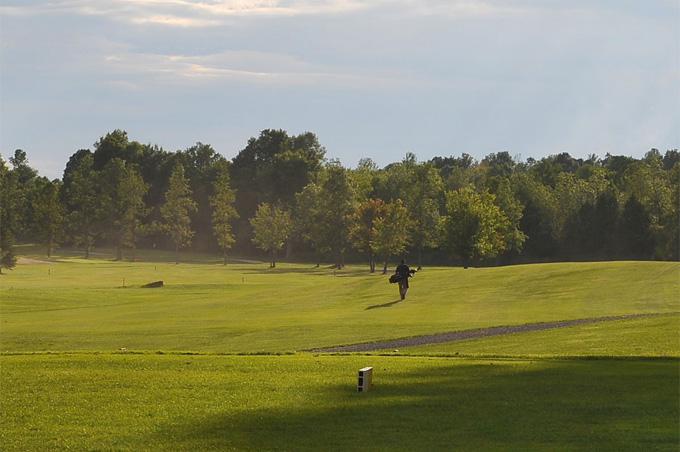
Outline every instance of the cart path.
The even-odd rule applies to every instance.
[[[390,340],[310,349],[304,351],[313,352],[356,352],[380,350],[447,342],[515,333],[551,329],[576,325],[609,321],[672,314],[672,312],[666,313],[648,313],[590,318],[567,320],[543,322],[506,326],[500,326],[432,334],[409,337]]]

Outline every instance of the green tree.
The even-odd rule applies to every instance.
[[[633,194],[625,203],[619,221],[618,232],[620,247],[620,251],[623,258],[632,259],[648,259],[652,257],[654,253],[654,240],[651,229],[651,218],[642,204]]]
[[[276,267],[276,253],[281,250],[285,242],[290,236],[293,224],[289,212],[277,206],[271,206],[265,202],[259,205],[254,217],[250,219],[254,234],[253,243],[259,248],[266,252],[271,253],[270,269]]]
[[[440,175],[431,163],[423,163],[413,166],[410,172],[409,186],[402,192],[401,197],[409,214],[412,226],[410,241],[416,249],[418,269],[422,269],[422,250],[427,247],[434,247],[438,244],[440,215],[439,210],[439,199],[442,193],[443,187]]]
[[[178,164],[173,170],[170,177],[168,189],[165,198],[165,202],[160,208],[162,220],[162,227],[174,246],[176,263],[179,263],[179,251],[181,247],[190,245],[194,232],[191,226],[191,220],[188,213],[196,210],[196,204],[191,197],[191,191],[188,180],[185,177],[184,167]]]
[[[195,234],[192,240],[192,247],[200,249],[215,249],[214,223],[212,216],[211,201],[218,180],[228,173],[228,161],[214,150],[210,145],[198,142],[193,146],[176,154],[176,162],[180,162],[185,169],[185,176],[188,180],[192,198],[196,203],[196,210],[189,213],[193,230]]]
[[[127,164],[139,164],[141,155],[143,151],[143,146],[137,142],[130,142],[126,131],[119,129],[115,129],[99,139],[94,145],[93,162],[95,170],[100,171],[113,159],[120,159]]]
[[[501,210],[509,222],[504,238],[505,246],[505,252],[513,251],[518,253],[521,252],[526,236],[520,228],[520,224],[524,207],[513,193],[509,179],[502,176],[497,176],[490,179],[490,192],[495,195],[495,203]]]
[[[280,205],[285,209],[291,210],[295,201],[295,195],[311,182],[315,181],[317,174],[322,168],[326,151],[319,143],[315,135],[309,132],[291,137],[283,130],[266,129],[261,132],[258,138],[250,138],[247,145],[231,162],[232,185],[236,190],[236,199],[235,206],[241,219],[236,226],[237,234],[247,239],[251,231],[248,227],[248,219],[252,217],[257,206],[263,202]]]
[[[362,158],[355,169],[351,171],[351,178],[355,181],[357,188],[357,194],[359,199],[375,198],[375,186],[381,172],[378,168],[377,164],[370,158]]]
[[[511,184],[519,202],[523,207],[518,227],[526,239],[522,245],[523,253],[533,258],[541,260],[555,258],[559,251],[559,237],[557,228],[559,210],[551,187],[543,184],[530,172],[516,173],[511,177]]]
[[[376,264],[375,258],[376,253],[373,247],[371,246],[375,239],[375,224],[378,219],[384,216],[385,210],[385,203],[380,199],[371,198],[359,203],[355,211],[352,216],[352,225],[350,230],[352,245],[357,251],[369,254],[369,263],[370,273],[374,273]]]
[[[509,226],[509,222],[507,218],[495,203],[495,196],[486,190],[481,193],[476,193],[471,186],[455,191],[446,192],[446,214],[443,218],[443,236],[444,246],[462,258],[466,267],[470,261],[482,258],[495,257],[505,249],[504,237]]]
[[[16,205],[18,197],[18,193],[16,173],[11,172],[7,167],[4,160],[0,157],[0,274],[2,274],[2,269],[12,269],[16,264],[17,260],[14,248],[14,236],[13,231],[17,223],[17,210]]]
[[[323,247],[330,249],[333,254],[336,268],[341,269],[344,265],[344,252],[350,241],[350,234],[352,223],[351,217],[354,213],[357,200],[357,193],[355,184],[351,177],[350,173],[337,162],[330,162],[327,166],[320,189],[318,201],[319,227],[322,232],[321,242]]]
[[[650,217],[651,223],[650,227],[655,243],[655,257],[663,259],[669,257],[666,244],[672,239],[673,231],[677,229],[677,225],[674,221],[674,212],[677,208],[674,202],[675,195],[668,172],[663,170],[663,162],[657,152],[651,152],[646,155],[644,160],[628,167],[628,171],[624,178],[623,184],[627,192],[633,195],[642,203]]]
[[[294,207],[293,226],[294,233],[298,234],[314,249],[316,257],[316,265],[320,267],[321,254],[330,250],[325,238],[326,234],[322,221],[321,202],[321,186],[311,181],[300,193],[296,194],[296,202]]]
[[[54,247],[62,236],[64,223],[64,210],[60,200],[59,194],[61,183],[58,179],[51,181],[45,178],[40,178],[35,196],[32,203],[33,211],[33,229],[35,236],[39,243],[45,246],[47,255],[49,258]]]
[[[77,158],[72,157],[67,166],[69,170],[64,173],[64,197],[68,213],[67,218],[70,233],[75,245],[82,245],[85,250],[85,258],[88,259],[98,230],[97,218],[100,216],[99,209],[100,200],[96,192],[97,180],[97,175],[93,167],[93,155],[87,151],[77,154]]]
[[[36,194],[36,190],[38,178],[38,174],[36,170],[30,167],[26,152],[18,148],[12,157],[8,159],[13,168],[10,171],[12,180],[15,182],[15,188],[14,195],[17,197],[13,203],[14,214],[13,215],[12,234],[14,238],[20,241],[28,241],[33,240],[32,234],[34,230],[33,225],[33,199]]]
[[[384,205],[384,215],[375,219],[373,230],[373,237],[370,244],[371,249],[375,255],[385,256],[383,274],[387,273],[387,266],[390,256],[403,252],[410,242],[409,233],[412,226],[412,221],[406,208],[400,199],[398,199],[390,203]]]
[[[232,246],[235,239],[232,233],[231,221],[239,216],[233,205],[235,201],[235,191],[230,188],[228,173],[224,173],[215,181],[213,190],[215,194],[209,199],[213,208],[212,219],[213,232],[220,247],[224,252],[224,263],[226,266],[227,260],[227,252]]]
[[[133,167],[128,165],[120,158],[113,158],[104,167],[99,177],[98,194],[101,201],[100,222],[103,226],[103,233],[106,238],[111,240],[116,249],[116,260],[122,260],[122,246],[132,246],[133,252],[132,260],[135,261],[136,243],[139,236],[146,232],[142,220],[148,212],[143,198],[148,189],[148,185],[143,180],[141,176]]]

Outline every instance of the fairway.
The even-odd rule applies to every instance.
[[[541,264],[488,268],[427,268],[417,274],[404,302],[383,274],[371,274],[360,265],[338,271],[301,264],[279,264],[274,270],[260,263],[231,263],[226,266],[203,258],[179,265],[150,260],[134,263],[56,255],[50,264],[28,263],[1,277],[2,450],[244,450],[408,451],[413,450],[677,450],[679,397],[679,264],[664,262],[608,262]],[[619,318],[557,328],[379,350],[362,354],[308,353],[303,350],[468,330],[605,317]],[[356,371],[365,365],[375,367],[374,389],[365,394],[356,393]],[[164,287],[148,289],[141,286],[160,279]]]

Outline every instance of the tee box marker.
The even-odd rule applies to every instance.
[[[358,370],[358,383],[357,392],[366,392],[372,387],[373,367],[365,367]]]

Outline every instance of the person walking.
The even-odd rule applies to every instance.
[[[405,300],[406,293],[409,287],[409,278],[411,274],[411,271],[408,265],[406,264],[405,259],[401,259],[400,264],[396,267],[395,274],[399,275],[398,283],[401,300]]]

